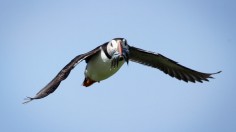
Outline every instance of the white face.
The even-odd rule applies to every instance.
[[[107,49],[108,53],[108,54],[112,56],[115,52],[119,52],[123,50],[124,49],[128,50],[128,45],[126,39],[114,39],[112,40],[108,43]]]

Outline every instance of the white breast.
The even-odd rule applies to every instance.
[[[118,67],[114,68],[111,69],[111,61],[110,59],[106,57],[105,53],[104,53],[101,48],[101,51],[96,55],[91,58],[87,64],[85,72],[85,76],[88,77],[93,80],[98,82],[104,80],[108,78],[117,72],[121,67],[124,63],[124,60],[120,61]]]

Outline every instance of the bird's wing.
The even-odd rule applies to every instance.
[[[99,52],[100,51],[100,47],[98,47],[93,50],[84,54],[79,55],[77,56],[62,69],[54,78],[51,82],[50,82],[42,89],[34,96],[36,97],[27,97],[25,102],[23,104],[27,103],[35,99],[39,99],[43,98],[47,96],[53,92],[57,89],[61,82],[62,81],[66,79],[70,73],[73,68],[82,61],[86,59]]]
[[[129,48],[130,54],[130,60],[138,63],[157,68],[167,74],[180,80],[184,80],[186,82],[190,81],[195,83],[195,81],[202,82],[204,79],[204,81],[208,81],[208,78],[214,78],[210,76],[214,74],[216,74],[222,72],[220,71],[216,73],[204,73],[196,71],[181,65],[174,61],[160,54],[152,52],[146,51],[145,50],[130,46]]]

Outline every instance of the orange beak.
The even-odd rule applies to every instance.
[[[120,54],[121,56],[123,54],[123,50],[121,42],[122,41],[118,41],[118,51]]]

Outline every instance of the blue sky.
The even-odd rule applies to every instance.
[[[211,131],[218,132],[235,132],[236,128],[235,75],[236,26],[236,2],[228,0],[168,1],[151,0],[135,1],[129,0],[109,1],[104,0],[96,1],[89,0],[85,1],[27,0],[1,0],[0,5],[0,71],[2,76],[0,82],[1,90],[0,94],[1,104],[0,114],[1,118],[1,131],[19,132],[20,131],[49,132],[53,131],[62,132],[68,131],[73,132],[133,132],[154,132],[158,131],[165,132],[207,132]],[[85,62],[83,62],[74,69],[68,77],[53,94],[41,100],[34,101],[26,105],[21,104],[26,96],[33,96],[43,87],[76,55],[87,52],[99,45],[116,37],[123,37],[127,39],[130,45],[159,53],[176,61],[183,65],[202,72],[209,72],[224,71],[209,82],[194,84],[176,80],[155,69],[132,63],[123,66],[117,74],[108,79],[87,88],[81,86],[84,76]]]

